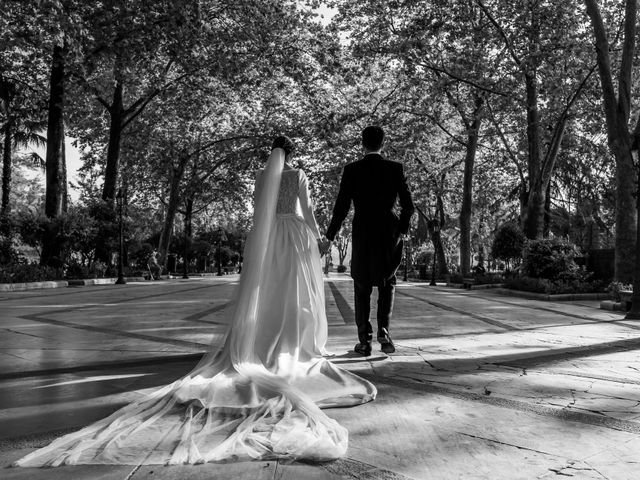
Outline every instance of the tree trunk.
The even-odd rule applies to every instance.
[[[64,161],[64,128],[63,123],[64,101],[65,49],[61,46],[54,46],[50,83],[50,92],[48,116],[46,159],[46,195],[45,214],[50,218],[55,218],[63,214],[63,196],[64,188],[62,184],[61,173],[64,169],[62,165]]]
[[[549,196],[551,179],[566,127],[570,105],[568,105],[559,118],[554,127],[553,133],[550,144],[544,158],[537,170],[536,178],[530,179],[530,187],[529,196],[527,202],[527,211],[526,216],[529,229],[528,238],[533,239],[547,236],[548,232],[548,218],[550,203]],[[576,95],[580,92],[577,90]]]
[[[624,283],[632,283],[634,275],[634,264],[636,252],[636,240],[637,214],[635,196],[637,189],[636,179],[637,175],[630,152],[630,143],[629,138],[624,138],[622,133],[612,146],[616,162],[615,176],[616,180],[616,211],[615,220],[616,224],[615,239],[615,279]]]
[[[551,182],[548,182],[546,190],[545,204],[544,211],[543,238],[547,238],[550,232],[551,208]]]
[[[194,201],[193,197],[187,199],[185,208],[184,221],[184,278],[188,278],[189,255],[189,251],[191,242],[192,230],[192,225],[193,209]]]
[[[12,173],[12,154],[11,145],[13,125],[10,116],[5,124],[5,133],[3,147],[3,162],[2,185],[2,201],[0,211],[0,216],[3,222],[7,214],[9,214],[11,209],[10,200]]]
[[[473,202],[472,190],[473,182],[473,172],[478,142],[479,132],[481,127],[484,101],[483,97],[477,96],[474,102],[476,102],[473,121],[468,129],[463,182],[463,188],[462,203],[460,217],[460,266],[462,275],[469,275],[471,267],[471,222]]]
[[[159,262],[161,266],[166,266],[167,256],[171,238],[175,216],[177,212],[180,199],[180,185],[185,169],[188,160],[187,156],[181,158],[177,167],[173,167],[171,175],[170,191],[166,214],[159,242],[158,253],[159,251]]]
[[[66,213],[68,210],[68,188],[66,160],[66,144],[65,139],[64,128],[63,127],[62,140],[62,160],[59,165],[60,169],[59,171],[60,185],[61,204],[62,212]]]
[[[109,137],[106,166],[105,171],[105,179],[103,187],[102,198],[111,208],[115,209],[115,201],[118,172],[123,116],[123,87],[121,81],[118,80],[115,87],[111,106],[108,110],[110,115],[110,124]],[[96,258],[106,264],[111,265],[112,253],[108,247],[109,241],[112,237],[111,233],[101,236],[96,247]]]
[[[337,247],[339,259],[339,265],[344,265],[344,261],[346,257],[350,240],[348,237],[342,237],[341,241],[337,243]]]
[[[128,214],[129,191],[128,186],[128,181],[127,177],[128,173],[125,169],[122,182],[123,202],[123,212],[124,218],[127,218]],[[123,263],[125,267],[130,267],[128,248],[125,247],[123,253]],[[127,243],[126,241],[127,237],[127,228],[125,222],[124,242],[126,246]]]
[[[445,275],[449,273],[446,260],[446,256],[444,250],[442,239],[440,231],[432,232],[431,238],[435,253],[436,257],[437,268],[437,272],[441,275]]]
[[[63,121],[65,88],[64,82],[65,78],[65,61],[66,47],[56,45],[53,51],[52,64],[50,78],[50,95],[49,100],[46,157],[46,184],[45,213],[48,218],[55,219],[61,216],[64,211],[65,179],[61,178],[61,173],[65,171],[64,162],[64,125]],[[53,221],[45,233],[43,240],[43,248],[41,254],[41,264],[60,268],[64,259],[60,258],[62,249],[58,222]]]
[[[445,253],[441,235],[441,232],[445,224],[445,219],[444,204],[441,193],[436,193],[436,217],[439,228],[436,230],[432,228],[430,233],[438,267],[437,269],[440,275],[444,275],[449,273],[447,265]],[[441,182],[444,183],[444,174]]]
[[[541,192],[539,186],[536,185],[536,181],[539,177],[541,168],[538,99],[537,81],[535,72],[525,74],[525,83],[527,107],[527,131],[528,155],[529,196],[528,196],[526,213],[523,219],[523,230],[528,239],[534,239],[542,236],[544,207],[544,191]]]
[[[113,204],[115,196],[118,176],[118,169],[120,153],[120,148],[123,124],[124,117],[123,96],[123,86],[122,81],[118,80],[115,87],[111,106],[109,110],[110,116],[110,121],[109,140],[107,154],[107,158],[102,196],[103,200]]]
[[[623,52],[618,77],[619,82],[617,96],[614,85],[609,52],[609,43],[603,21],[596,0],[585,0],[587,10],[594,32],[596,53],[606,121],[609,147],[615,158],[616,163],[615,182],[616,199],[615,270],[615,280],[625,283],[633,281],[636,240],[637,214],[634,198],[637,174],[630,152],[631,138],[628,125],[631,95],[630,91],[635,47],[637,0],[627,0],[625,7]]]

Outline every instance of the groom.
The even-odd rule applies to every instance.
[[[354,206],[354,213],[352,229],[352,248],[351,275],[354,280],[355,302],[355,318],[358,330],[359,342],[353,350],[365,356],[371,355],[372,326],[369,319],[370,309],[370,297],[374,286],[378,287],[377,329],[377,339],[384,353],[392,353],[396,350],[389,334],[389,324],[393,303],[396,280],[395,273],[401,261],[403,243],[401,236],[407,233],[414,206],[401,163],[387,160],[380,154],[384,141],[384,132],[379,126],[367,126],[362,133],[362,143],[365,155],[361,160],[347,164],[344,168],[338,194],[333,211],[333,216],[326,234],[328,240],[333,241],[350,209],[352,201]],[[393,213],[397,198],[400,204],[400,216]]]

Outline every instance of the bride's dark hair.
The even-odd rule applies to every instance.
[[[272,149],[277,148],[281,148],[285,151],[285,155],[289,155],[295,148],[295,147],[291,139],[285,136],[279,136],[274,139],[272,146]]]

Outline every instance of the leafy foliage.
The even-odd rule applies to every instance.
[[[545,278],[535,278],[524,276],[520,276],[505,279],[505,286],[510,289],[530,292],[534,293],[553,294],[568,294],[591,293],[602,293],[604,290],[604,284],[600,281],[593,281],[577,279],[569,280],[553,280]]]
[[[525,276],[553,280],[569,280],[582,279],[585,275],[575,261],[575,257],[580,253],[579,249],[569,241],[553,238],[528,241],[524,249],[523,254],[522,272]]]
[[[250,226],[253,179],[268,153],[271,137],[284,132],[297,142],[296,158],[309,177],[321,229],[327,228],[343,165],[362,156],[358,134],[365,125],[376,122],[387,130],[385,156],[403,163],[415,200],[425,217],[413,228],[416,251],[433,242],[439,271],[464,259],[480,258],[491,244],[494,258],[511,262],[519,260],[523,234],[502,231],[535,218],[536,230],[546,209],[549,214],[545,232],[567,237],[587,250],[609,245],[615,231],[615,166],[608,152],[602,112],[602,96],[593,74],[594,58],[584,5],[581,1],[436,0],[429,2],[404,2],[335,0],[330,2],[336,14],[329,22],[314,17],[318,3],[275,0],[173,2],[55,0],[48,2],[8,2],[0,20],[0,127],[17,143],[30,143],[46,118],[48,70],[54,45],[67,45],[65,128],[83,155],[78,199],[66,215],[52,223],[41,218],[43,173],[25,176],[20,165],[3,177],[15,225],[24,244],[40,249],[48,231],[65,243],[60,262],[76,275],[101,275],[102,264],[96,262],[97,249],[108,268],[116,256],[118,232],[114,206],[103,200],[107,183],[124,191],[125,234],[131,267],[143,269],[152,249],[182,257],[186,238],[188,256],[210,266],[215,260],[210,251],[216,241],[206,237],[218,228],[239,233],[222,244],[230,250],[228,262],[241,252],[241,239]],[[619,2],[603,11],[606,29],[618,30],[624,12]],[[610,53],[614,68],[619,62],[620,36],[612,37]],[[8,168],[24,162],[16,151],[6,156]],[[472,167],[472,183],[466,183],[465,165]],[[349,228],[342,231],[346,253]]]
[[[493,258],[507,262],[516,261],[522,258],[524,245],[525,247],[526,238],[520,227],[511,221],[500,226],[496,233],[492,244],[491,253]]]
[[[621,294],[620,296],[621,291],[633,291],[633,284],[626,284],[621,282],[613,281],[607,287],[607,291],[611,296],[612,300],[616,302],[621,302]]]
[[[0,283],[20,283],[37,282],[59,280],[63,278],[63,273],[61,269],[57,269],[47,266],[42,266],[34,262],[30,263],[24,262],[14,262],[10,265],[0,266]]]

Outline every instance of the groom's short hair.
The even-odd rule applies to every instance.
[[[272,144],[272,149],[281,148],[285,151],[285,155],[289,155],[293,151],[295,147],[292,140],[288,137],[284,136],[277,136],[274,140]]]
[[[382,128],[378,126],[367,126],[362,132],[362,143],[364,147],[368,150],[375,151],[379,150],[382,146],[384,141],[384,132]]]

